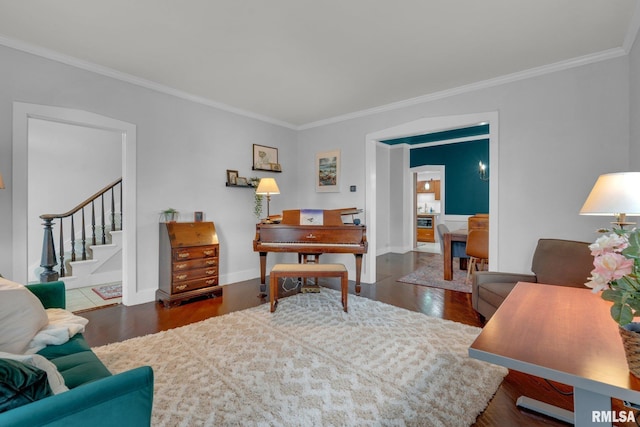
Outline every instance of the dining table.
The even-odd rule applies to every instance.
[[[453,280],[453,242],[464,242],[466,246],[468,234],[468,229],[459,229],[443,234],[444,246],[444,252],[443,256],[444,262],[444,280]],[[466,270],[467,266],[467,258],[460,258],[460,270]]]

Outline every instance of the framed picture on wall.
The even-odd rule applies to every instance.
[[[338,150],[333,151],[316,153],[315,168],[316,192],[339,192],[340,174],[340,151]]]
[[[252,170],[262,170],[280,172],[281,170],[280,165],[278,161],[278,150],[277,148],[253,144],[253,163]]]

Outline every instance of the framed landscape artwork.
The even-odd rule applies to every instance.
[[[339,192],[340,172],[340,150],[318,153],[316,155],[315,169],[316,171],[316,192]]]

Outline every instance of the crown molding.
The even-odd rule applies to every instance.
[[[238,108],[202,97],[126,73],[122,72],[87,61],[86,61],[45,48],[25,42],[10,38],[0,34],[0,44],[10,48],[28,53],[78,68],[139,86],[162,93],[218,109],[275,125],[295,130],[297,129],[296,125]]]
[[[301,125],[296,125],[283,121],[215,101],[106,67],[25,42],[10,38],[0,34],[0,45],[28,53],[139,86],[162,93],[211,107],[293,130],[304,130],[408,107],[441,99],[543,75],[627,55],[631,48],[640,29],[640,1],[631,20],[630,26],[623,47],[615,48],[539,67],[441,91],[346,114]]]
[[[631,18],[624,41],[622,46],[626,53],[629,54],[640,30],[640,2],[636,2],[636,6]]]
[[[349,120],[408,107],[466,93],[540,76],[585,65],[623,56],[629,53],[624,49],[619,47],[592,54],[579,57],[502,76],[425,95],[376,107],[359,111],[298,126],[296,130],[304,130]]]

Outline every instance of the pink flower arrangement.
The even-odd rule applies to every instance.
[[[630,231],[624,230],[616,230],[611,234],[602,236],[589,246],[591,253],[594,257],[594,268],[588,281],[585,285],[591,288],[596,292],[602,291],[602,298],[613,303],[611,314],[614,320],[622,326],[632,322],[633,318],[640,315],[640,284],[639,280],[640,266],[640,231],[634,229]]]

